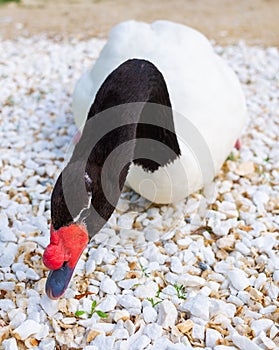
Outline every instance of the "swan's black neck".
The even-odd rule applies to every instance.
[[[170,100],[166,84],[162,75],[152,63],[144,60],[133,59],[127,61],[122,64],[108,76],[100,88],[90,109],[82,137],[76,146],[71,160],[58,179],[52,194],[52,224],[56,230],[73,222],[84,221],[87,225],[90,236],[98,232],[111,215],[115,208],[126,179],[129,167],[132,162],[147,171],[154,172],[160,167],[172,162],[181,154],[175,133]],[[92,204],[89,209],[90,200]]]

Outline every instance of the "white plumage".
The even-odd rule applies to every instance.
[[[153,173],[144,171],[140,166],[131,165],[127,180],[128,185],[143,196],[152,201],[159,203],[167,203],[180,200],[201,188],[215,176],[233,147],[246,121],[246,110],[245,99],[239,82],[234,72],[214,51],[208,40],[199,32],[183,25],[167,21],[157,21],[151,24],[133,21],[127,21],[119,24],[112,29],[107,42],[92,69],[84,74],[77,82],[73,97],[73,108],[75,120],[78,127],[82,127],[86,119],[88,111],[100,86],[108,75],[122,63],[128,59],[134,58],[145,59],[153,63],[163,75],[167,85],[174,114],[174,124],[182,155],[172,163],[159,169]]]

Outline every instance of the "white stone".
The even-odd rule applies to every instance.
[[[121,215],[118,219],[118,226],[122,229],[132,229],[132,224],[133,226],[134,219],[136,215],[135,213],[128,213]]]
[[[173,303],[168,300],[165,300],[159,304],[159,310],[158,319],[157,323],[163,327],[164,329],[168,329],[170,327],[174,326],[177,318],[178,314],[177,310],[173,304]]]
[[[17,343],[15,338],[9,338],[11,339],[7,339],[3,341],[3,346],[4,350],[18,350],[18,348]]]
[[[57,300],[53,300],[49,299],[46,295],[43,295],[41,298],[40,304],[45,311],[48,315],[48,316],[53,317],[58,311],[58,307],[59,301]]]
[[[262,331],[259,335],[259,337],[265,346],[266,348],[271,350],[276,349],[277,345],[268,337],[264,334],[266,333]]]
[[[269,328],[270,329],[273,324],[274,324],[272,320],[265,318],[260,318],[262,319],[255,320],[251,322],[251,328],[255,333],[255,334],[257,337],[260,333],[262,331],[266,332]]]
[[[146,348],[149,343],[150,345],[150,340],[146,335],[142,335],[136,339],[130,346],[130,349],[133,350],[142,350]]]
[[[235,331],[234,330],[231,334],[231,338],[234,344],[240,349],[247,350],[245,349],[254,350],[260,350],[261,348],[250,340],[248,337],[240,335]]]
[[[130,336],[134,334],[135,332],[135,326],[133,322],[129,319],[127,320],[126,320],[124,325],[125,327],[128,331],[130,335]]]
[[[205,296],[201,295],[197,295],[194,297],[190,298],[184,303],[181,306],[182,309],[189,312],[194,316],[202,319],[203,320],[208,321],[209,319],[209,298]]]
[[[250,282],[245,273],[243,270],[236,268],[234,268],[234,269],[227,272],[228,278],[229,276],[230,281],[234,288],[241,291],[248,287],[250,284]]]
[[[165,250],[167,254],[172,255],[176,253],[178,249],[177,245],[172,242],[167,242],[164,246]]]
[[[129,294],[127,295],[123,295],[119,298],[118,303],[122,306],[128,309],[130,308],[134,308],[139,309],[141,308],[141,304],[140,300],[139,300],[133,296]]]
[[[154,282],[151,281],[145,285],[141,285],[135,288],[134,295],[139,298],[151,298],[155,296],[158,290],[158,285]]]
[[[210,347],[211,348],[217,345],[217,341],[222,338],[222,336],[217,330],[208,328],[207,330],[206,328],[206,337],[205,335],[206,346]]]
[[[114,330],[115,326],[115,324],[106,322],[100,322],[95,324],[90,328],[93,330],[98,330],[102,332],[102,334],[110,333]]]
[[[274,325],[272,325],[270,329],[270,338],[273,339],[277,334],[278,336],[279,330],[279,328]]]
[[[120,281],[124,279],[125,279],[126,273],[129,269],[128,267],[121,265],[119,266],[117,266],[114,271],[112,275],[112,279],[115,281]]]
[[[139,279],[137,278],[132,278],[134,279],[129,279],[123,280],[118,282],[118,286],[126,290],[128,290],[132,288],[135,284],[139,284]]]
[[[118,310],[114,313],[113,318],[114,321],[117,322],[120,320],[126,320],[130,318],[130,314],[127,310],[123,309],[124,310]]]
[[[8,313],[8,315],[10,319],[10,323],[11,327],[16,328],[22,324],[25,320],[26,318],[26,314],[20,309],[13,309],[12,311]]]
[[[160,337],[162,336],[162,334],[163,330],[161,326],[155,323],[151,324],[149,324],[145,326],[144,330],[144,334],[148,336],[151,340],[155,340]]]
[[[1,213],[0,216],[0,241],[5,242],[15,242],[17,241],[17,237],[9,227],[9,223],[7,215],[5,213]]]
[[[193,326],[192,332],[192,336],[195,340],[196,339],[204,340],[205,334],[205,327],[203,325],[195,324]]]
[[[250,249],[243,243],[238,241],[237,243],[236,241],[235,248],[237,250],[241,253],[246,256],[247,255],[250,253]]]
[[[178,278],[178,284],[183,284],[183,286],[188,287],[193,287],[204,286],[206,282],[204,278],[201,277],[188,274],[184,274]]]
[[[155,309],[151,306],[147,306],[143,308],[143,317],[145,322],[148,323],[152,323],[156,321],[157,317],[157,313]]]
[[[275,283],[278,283],[279,281],[279,270],[275,270],[277,271],[274,271],[273,275],[273,279]]]
[[[14,261],[14,258],[17,253],[18,248],[17,244],[10,242],[5,245],[5,249],[2,250],[2,252],[0,252],[0,267],[4,268],[6,267],[10,267]]]
[[[106,336],[103,334],[101,334],[99,335],[89,344],[94,346],[98,349],[102,349],[113,350],[113,346],[115,341],[115,338],[112,336]]]
[[[94,258],[91,256],[90,256],[86,263],[86,271],[87,275],[88,275],[92,274],[95,270],[96,266]]]
[[[107,277],[106,277],[101,281],[100,288],[103,292],[104,292],[108,294],[115,294],[116,290],[117,292],[117,287],[115,282],[111,279]]]
[[[15,282],[0,282],[0,290],[9,291],[13,291],[15,287]]]
[[[269,198],[268,194],[262,191],[258,190],[253,194],[253,199],[254,203],[258,206],[260,211],[262,211],[264,207],[264,205],[268,202]]]
[[[116,339],[127,339],[129,338],[129,334],[127,330],[123,328],[119,328],[119,329],[114,330],[113,335]]]
[[[150,229],[152,230],[147,230],[145,233],[145,237],[147,241],[153,242],[157,242],[159,240],[160,236],[158,231],[154,229]]]
[[[29,280],[33,280],[35,281],[40,279],[40,277],[33,269],[29,268],[27,268],[25,272],[26,274],[26,278],[31,279]]]
[[[115,297],[111,295],[108,295],[102,302],[98,304],[98,309],[104,312],[106,312],[114,310],[117,303],[117,301]]]
[[[26,278],[26,273],[23,271],[16,271],[16,276],[19,281],[24,281]]]
[[[170,260],[171,264],[170,267],[172,271],[173,272],[179,274],[181,274],[183,271],[183,266],[179,258],[175,257],[171,257],[171,262]]]
[[[233,318],[236,312],[236,306],[233,304],[229,302],[225,302],[225,301],[212,298],[210,300],[210,309],[209,307],[210,313],[210,317],[217,316],[215,315],[222,314],[226,316],[231,319]]]
[[[15,305],[13,301],[8,299],[3,299],[1,300],[0,301],[0,310],[1,310],[5,312],[7,312],[13,309],[15,309]]]
[[[14,330],[15,337],[21,340],[25,340],[26,339],[30,336],[40,332],[43,326],[33,320],[29,319],[27,319],[19,326]]]
[[[251,242],[253,246],[257,248],[259,251],[260,252],[270,252],[273,248],[277,241],[275,238],[276,237],[268,236],[262,236],[257,238],[256,238]]]
[[[177,293],[176,289],[172,286],[171,285],[167,285],[162,291],[163,294],[164,292],[164,294],[172,296],[177,294]]]
[[[37,333],[36,334],[36,339],[41,340],[41,339],[45,339],[48,335],[49,334],[49,330],[50,330],[48,325],[47,324],[43,324],[40,331]]]
[[[218,248],[222,249],[224,248],[231,247],[233,246],[235,242],[235,238],[234,235],[227,235],[229,236],[225,236],[217,240],[216,245],[217,243]]]
[[[262,315],[266,315],[271,314],[277,309],[277,306],[275,305],[270,305],[266,307],[261,309],[260,312]]]
[[[91,252],[90,257],[92,259],[94,259],[96,265],[100,265],[102,262],[104,258],[104,257],[107,253],[107,249],[104,248],[100,246],[99,247]]]
[[[63,324],[68,325],[76,323],[76,318],[74,317],[64,317],[62,320]],[[99,306],[98,304],[98,308],[99,310]]]
[[[55,348],[55,340],[52,338],[48,338],[41,340],[41,341],[39,345],[39,349],[42,350],[54,350]]]

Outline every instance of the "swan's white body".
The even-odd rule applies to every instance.
[[[163,75],[167,85],[174,114],[174,124],[182,155],[172,163],[159,169],[153,173],[144,171],[140,166],[131,165],[127,180],[128,185],[143,196],[152,201],[159,203],[167,203],[180,200],[199,189],[212,180],[217,173],[233,147],[246,121],[246,110],[245,99],[239,82],[234,72],[220,57],[215,54],[209,41],[199,32],[186,26],[166,21],[156,21],[150,25],[142,22],[129,21],[121,23],[112,29],[107,42],[91,71],[85,73],[77,83],[73,98],[73,104],[74,116],[78,127],[82,127],[85,121],[90,107],[100,86],[108,75],[123,62],[132,58],[146,59],[153,63]]]

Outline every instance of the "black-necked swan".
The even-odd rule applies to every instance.
[[[246,120],[246,108],[244,96],[235,73],[214,51],[208,40],[199,32],[183,25],[165,21],[157,21],[150,25],[145,23],[130,21],[117,25],[111,32],[108,41],[92,69],[81,77],[76,86],[73,99],[73,109],[77,125],[83,128],[81,139],[75,147],[72,157],[55,184],[51,199],[51,238],[42,260],[51,271],[46,282],[46,292],[50,298],[59,298],[66,289],[81,254],[91,237],[101,229],[114,210],[125,182],[144,197],[157,203],[168,203],[181,200],[211,181],[217,173],[236,142]]]

